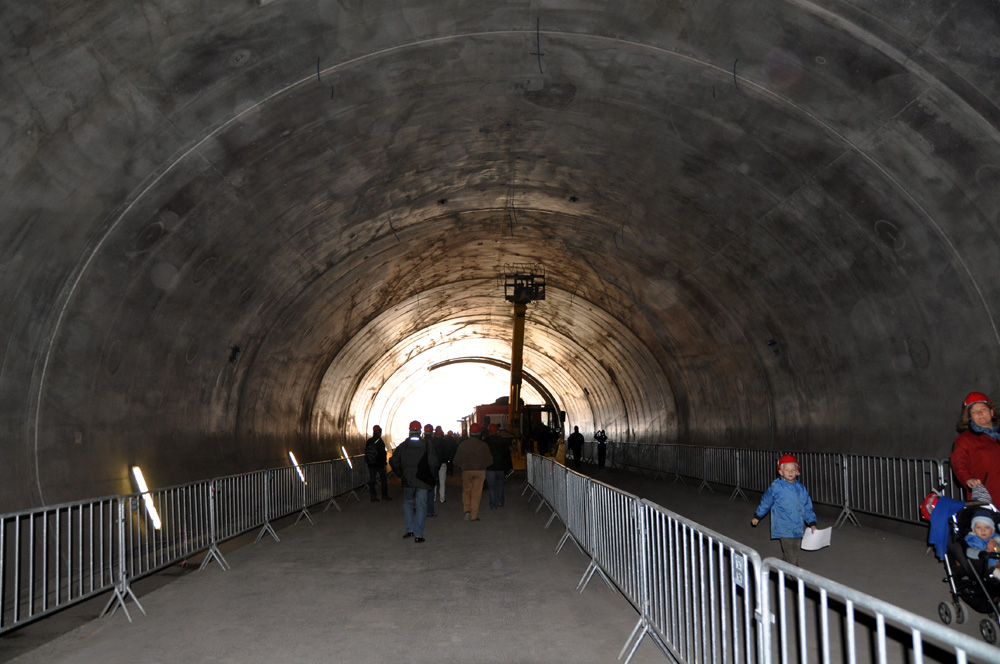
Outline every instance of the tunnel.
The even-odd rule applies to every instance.
[[[405,427],[405,402],[449,362],[492,367],[510,362],[511,310],[498,279],[507,265],[543,265],[548,297],[528,306],[524,372],[588,436],[603,427],[611,440],[940,457],[948,454],[962,397],[972,389],[997,395],[998,212],[1000,208],[1000,4],[985,0],[671,0],[486,2],[350,0],[95,1],[3,4],[0,36],[0,294],[4,350],[0,373],[0,511],[133,491],[128,468],[139,463],[154,487],[286,464],[289,449],[305,462],[360,452],[369,426]]]

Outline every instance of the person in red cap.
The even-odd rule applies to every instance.
[[[370,502],[379,502],[376,492],[376,478],[380,479],[382,490],[382,499],[387,501],[391,500],[387,490],[387,477],[385,469],[387,462],[387,454],[380,425],[373,425],[373,436],[367,440],[365,448],[365,461],[369,471]]]
[[[486,480],[489,497],[489,505],[491,510],[503,508],[505,503],[505,482],[506,474],[512,469],[511,442],[511,436],[505,431],[500,431],[497,425],[491,423],[488,428],[488,433],[485,440],[492,457],[492,463],[486,468]]]
[[[405,531],[403,538],[413,537],[416,543],[422,543],[426,540],[423,536],[427,513],[427,501],[429,492],[433,489],[439,464],[433,447],[421,438],[421,426],[419,421],[410,422],[408,438],[396,448],[390,460],[390,465],[395,473],[400,477],[403,486]]]
[[[423,428],[423,438],[428,447],[433,450],[437,454],[440,462],[440,451],[434,439],[434,425],[427,423]],[[428,496],[427,509],[427,517],[436,517],[437,515],[434,505],[435,499],[437,492],[437,488],[438,476],[441,470],[437,470],[435,474],[435,480]]]
[[[469,430],[470,436],[461,442],[458,447],[453,461],[454,465],[460,469],[462,474],[464,519],[474,521],[479,521],[479,508],[481,501],[487,466],[493,463],[493,458],[488,445],[480,438],[481,430],[479,423],[472,423]]]
[[[764,493],[751,521],[751,525],[756,527],[762,518],[770,512],[771,516],[771,539],[779,539],[781,546],[783,560],[797,566],[805,525],[815,531],[817,521],[812,502],[807,489],[796,480],[800,472],[800,466],[796,458],[789,453],[779,458],[777,467],[779,475]]]
[[[455,450],[449,446],[449,442],[445,435],[441,426],[436,426],[434,430],[432,441],[439,460],[441,464],[438,474],[438,483],[435,492],[438,500],[442,503],[446,502],[446,482],[448,471],[448,465],[452,462]]]
[[[961,414],[956,428],[959,434],[954,443],[950,459],[952,470],[965,490],[969,500],[988,502],[1000,499],[1000,430],[993,405],[985,394],[978,392],[970,392],[963,402]]]

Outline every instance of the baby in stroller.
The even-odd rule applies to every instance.
[[[991,575],[1000,582],[1000,568],[997,567],[998,557],[983,556],[979,555],[983,552],[988,554],[1000,552],[1000,537],[996,533],[996,524],[994,520],[995,513],[985,509],[978,509],[973,515],[970,525],[971,531],[963,538],[967,546],[966,555],[970,560],[984,558],[986,563],[986,570],[991,570]]]
[[[964,622],[965,617],[961,601],[978,613],[988,615],[980,623],[980,633],[987,642],[993,644],[997,642],[1000,614],[1000,575],[996,566],[1000,555],[1000,539],[997,535],[1000,514],[991,504],[983,505],[977,501],[966,504],[943,497],[935,501],[925,501],[925,513],[931,523],[931,534],[928,541],[936,550],[939,558],[943,561],[953,603],[940,602],[938,609],[939,618],[946,624]]]

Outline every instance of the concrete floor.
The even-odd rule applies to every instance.
[[[25,664],[33,662],[373,662],[613,662],[638,618],[629,603],[595,579],[581,595],[574,591],[588,560],[570,544],[557,556],[554,551],[563,529],[557,521],[546,531],[547,509],[536,513],[537,498],[528,505],[520,494],[521,479],[515,475],[505,510],[491,512],[484,499],[481,523],[464,522],[456,477],[449,480],[450,500],[439,507],[440,516],[428,520],[424,545],[404,540],[399,485],[392,486],[393,502],[341,502],[342,509],[314,515],[317,524],[282,522],[277,543],[267,537],[257,544],[230,543],[226,556],[233,569],[225,573],[215,565],[205,571],[183,574],[175,568],[144,582],[159,588],[137,590],[146,612],[129,625],[120,613],[110,619],[90,620],[25,652],[25,639],[43,641],[46,620],[0,639],[0,658]],[[847,525],[834,533],[833,547],[803,555],[802,566],[935,620],[937,603],[948,598],[940,564],[925,550],[923,528],[884,523],[861,515],[862,529]],[[764,556],[779,554],[765,527],[749,528],[752,503],[730,502],[726,488],[698,493],[695,483],[681,484],[588,467],[583,470],[753,546]],[[667,661],[647,638],[633,662]],[[956,628],[977,638],[978,615]],[[832,524],[837,512],[818,509],[821,526]]]

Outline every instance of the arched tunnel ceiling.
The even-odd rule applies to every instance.
[[[327,458],[364,435],[355,424],[381,389],[386,413],[422,381],[423,369],[451,354],[509,359],[510,312],[495,284],[498,268],[514,261],[544,264],[550,297],[530,310],[525,368],[565,404],[569,419],[603,426],[617,439],[941,456],[946,453],[955,411],[965,390],[997,388],[997,225],[1000,202],[999,5],[985,0],[810,2],[802,0],[479,3],[315,1],[172,3],[103,1],[73,5],[8,3],[1,9],[0,261],[5,351],[0,378],[0,424],[5,455],[0,509],[128,490],[127,467],[142,462],[157,486],[281,462],[291,446],[305,459]]]

